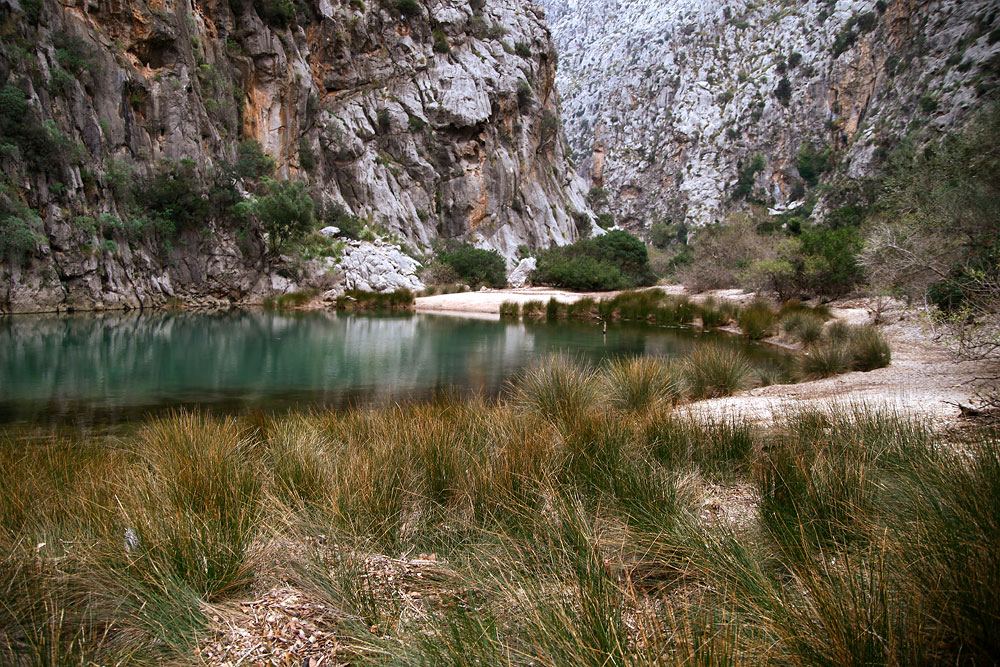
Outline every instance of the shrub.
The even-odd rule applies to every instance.
[[[462,243],[454,241],[448,241],[440,244],[437,249],[436,256],[437,261],[452,268],[460,278],[472,285],[485,284],[495,288],[505,287],[507,283],[506,274],[506,265],[503,259],[497,251],[477,248],[469,243]]]
[[[775,96],[783,106],[788,106],[790,101],[792,92],[791,83],[787,77],[783,77],[779,82],[775,90]]]
[[[298,7],[296,2],[289,0],[253,0],[254,9],[263,21],[270,26],[283,29],[295,23]]]
[[[653,284],[656,279],[650,268],[647,249],[640,239],[622,230],[615,230],[599,237],[580,240],[568,246],[557,246],[538,252],[538,265],[532,276],[532,282],[536,284],[547,284],[571,289],[592,290],[613,290]]]
[[[526,110],[534,103],[534,94],[531,85],[525,80],[523,79],[518,82],[516,90],[518,105],[521,110]]]
[[[394,0],[394,7],[400,14],[408,18],[415,18],[422,15],[422,10],[419,4],[416,0]]]
[[[833,166],[833,152],[829,147],[820,151],[809,142],[804,142],[799,151],[797,161],[797,168],[800,176],[809,186],[816,186],[820,176]]]
[[[752,159],[740,168],[734,193],[734,198],[738,199],[747,197],[751,194],[755,180],[756,174],[765,168],[765,163],[763,155],[757,153]]]
[[[299,163],[302,169],[310,172],[316,165],[316,158],[307,139],[304,137],[300,140],[299,147]]]
[[[36,213],[19,202],[0,196],[0,259],[13,263],[18,263],[24,261],[34,253],[38,247],[47,242],[44,234],[42,221]]]
[[[530,47],[527,43],[521,42],[517,42],[515,45],[515,54],[523,58],[531,58],[532,54]]]
[[[4,142],[11,142],[17,146],[21,156],[33,171],[52,174],[58,173],[66,157],[61,154],[60,145],[39,119],[28,101],[28,95],[13,84],[8,83],[0,89],[0,136],[4,137]]]
[[[432,35],[433,39],[433,50],[438,53],[448,53],[451,48],[446,34],[442,30],[438,29],[433,31]]]
[[[211,213],[206,192],[193,162],[189,160],[166,160],[161,163],[152,177],[138,181],[133,188],[133,198],[155,222],[155,226],[169,236],[174,233],[197,228],[205,223]]]
[[[683,376],[690,394],[696,398],[709,398],[730,395],[741,389],[745,388],[754,371],[750,362],[742,353],[727,347],[716,345],[700,345],[685,359],[683,367]]]
[[[618,268],[590,257],[568,257],[561,253],[551,253],[547,251],[540,251],[538,259],[538,265],[531,278],[532,284],[544,284],[582,291],[604,291],[624,289],[629,286]]]
[[[313,202],[306,189],[306,184],[301,181],[277,181],[265,178],[264,183],[268,193],[253,202],[252,209],[269,238],[269,245],[272,252],[278,252],[288,241],[300,238],[314,228]]]

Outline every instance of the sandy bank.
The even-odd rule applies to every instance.
[[[589,297],[598,300],[613,296],[619,292],[573,292],[551,288],[539,287],[529,287],[513,289],[500,289],[439,295],[416,298],[416,311],[442,311],[491,314],[499,315],[500,305],[507,300],[521,304],[531,301],[541,301],[547,303],[551,297],[563,303],[572,303],[578,300]],[[660,286],[667,293],[683,293],[683,286]]]
[[[893,356],[890,367],[868,372],[853,372],[825,379],[790,385],[776,385],[749,390],[730,397],[698,401],[684,408],[698,414],[740,414],[765,419],[785,410],[808,407],[820,407],[834,403],[864,402],[888,406],[923,415],[934,420],[951,420],[960,416],[956,403],[968,404],[975,403],[970,382],[976,375],[977,364],[973,362],[958,362],[924,329],[918,312],[901,310],[888,315],[889,323],[883,329],[892,344]],[[506,300],[521,303],[536,300],[547,302],[551,297],[567,304],[586,297],[598,299],[610,297],[615,293],[580,293],[539,287],[450,294],[416,298],[417,311],[439,311],[498,317],[500,304]],[[869,303],[863,299],[831,303],[835,317],[853,325],[870,321]],[[736,289],[710,293],[714,297],[744,300],[751,297]],[[684,294],[682,286],[660,287],[669,293]]]

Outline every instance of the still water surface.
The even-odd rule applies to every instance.
[[[683,355],[705,340],[740,347],[758,362],[780,361],[784,355],[778,350],[719,333],[638,325],[610,325],[605,336],[598,324],[581,322],[513,323],[428,314],[381,316],[313,312],[291,313],[233,311],[221,313],[129,313],[65,316],[19,316],[0,319],[0,423],[22,422],[62,424],[117,423],[139,419],[145,414],[182,407],[196,407],[222,412],[316,406],[334,407],[424,399],[443,392],[496,394],[525,367],[549,353],[563,350],[594,362],[623,355]]]

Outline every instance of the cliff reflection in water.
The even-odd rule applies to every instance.
[[[397,316],[340,315],[324,312],[285,313],[233,311],[224,313],[138,313],[94,315],[13,317],[0,320],[0,421],[121,421],[152,411],[184,406],[223,410],[254,408],[277,409],[306,405],[340,406],[427,398],[442,390],[496,394],[515,373],[547,353],[562,349],[596,362],[609,356],[657,353],[672,356],[686,353],[701,338],[694,331],[611,326],[606,337],[590,323],[526,324],[422,314]],[[775,353],[753,348],[755,355]]]

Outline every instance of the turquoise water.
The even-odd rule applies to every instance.
[[[639,325],[610,325],[605,336],[598,324],[579,322],[525,324],[427,314],[385,315],[346,315],[324,312],[290,313],[231,311],[222,313],[128,313],[64,316],[19,316],[0,319],[0,422],[63,423],[120,423],[168,409],[191,407],[220,411],[275,410],[307,406],[335,407],[425,399],[444,392],[496,394],[525,367],[551,352],[566,351],[595,362],[622,355],[683,355],[706,339],[742,348],[758,361],[781,359],[782,352],[720,333]]]

